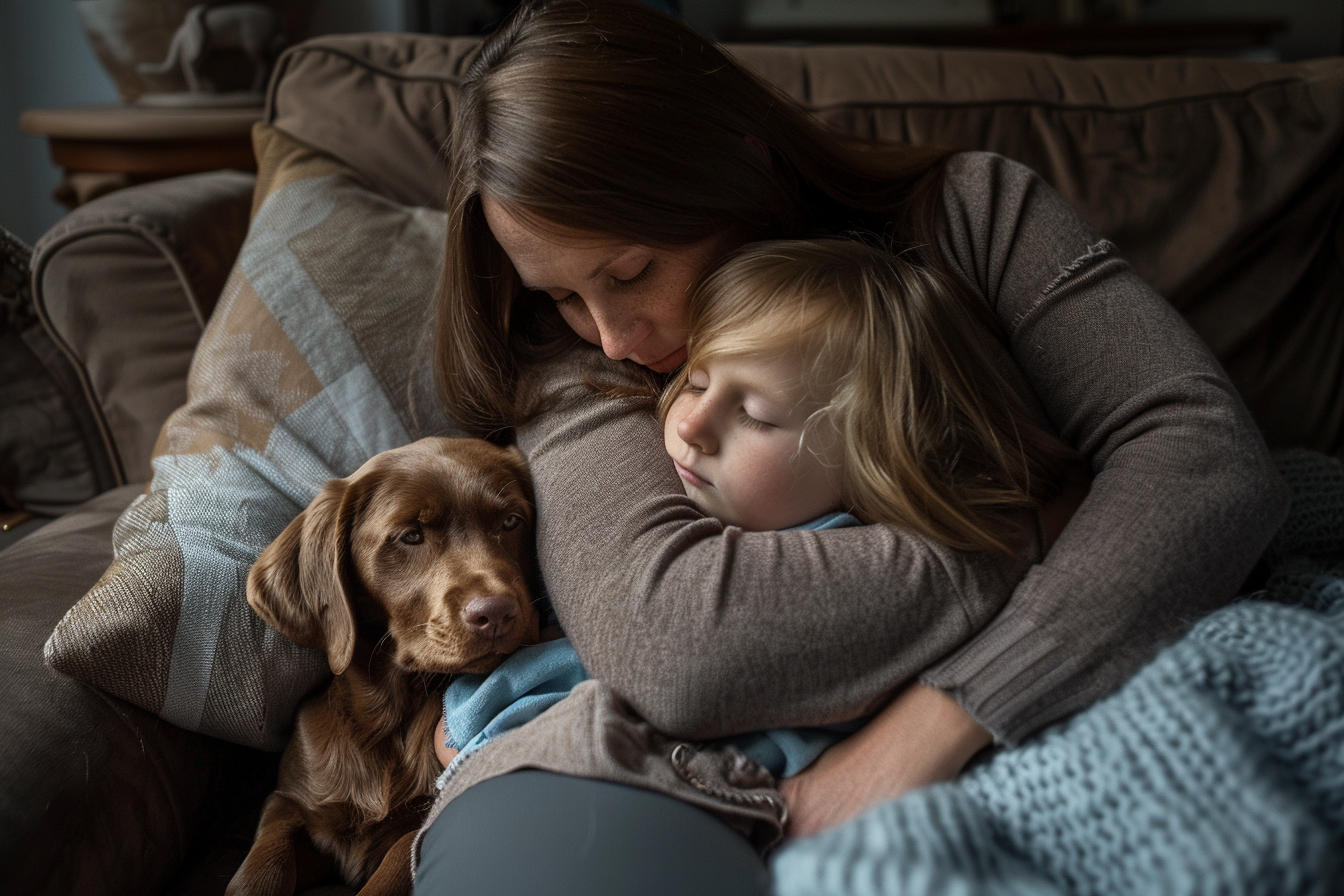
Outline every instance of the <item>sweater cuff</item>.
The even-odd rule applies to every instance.
[[[943,690],[953,697],[964,710],[993,735],[997,744],[1013,746],[1044,726],[1087,705],[1091,699],[1078,688],[1078,649],[1065,644],[1032,617],[1009,606],[969,643],[925,671],[920,678],[921,683]]]

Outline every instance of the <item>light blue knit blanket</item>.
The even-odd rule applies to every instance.
[[[771,859],[777,896],[968,894],[1344,894],[1344,563],[1344,472],[1333,458],[1299,452],[1277,458],[1295,496],[1289,519],[1266,555],[1274,570],[1263,593],[1210,615],[1160,655],[1116,694],[1018,748],[1004,752],[951,783],[930,787],[874,808],[845,826],[783,847]]]

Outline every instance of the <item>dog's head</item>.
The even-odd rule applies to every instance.
[[[295,643],[324,651],[335,675],[347,670],[360,640],[371,650],[386,651],[402,670],[418,672],[489,672],[517,648],[538,642],[538,617],[531,598],[533,509],[525,460],[518,450],[499,448],[481,440],[430,438],[375,456],[348,478],[329,481],[311,503],[260,556],[248,576],[248,603],[268,623]]]

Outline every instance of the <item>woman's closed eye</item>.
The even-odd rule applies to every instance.
[[[646,279],[650,274],[653,264],[650,259],[639,272],[628,278],[621,278],[611,274],[606,274],[611,288],[622,289],[635,285]],[[564,307],[582,299],[578,292],[570,292],[562,297],[552,299],[557,307]]]
[[[622,278],[609,273],[608,276],[610,284],[615,288],[623,288],[631,286],[644,280],[649,276],[654,264],[651,259],[636,273],[632,277]]]

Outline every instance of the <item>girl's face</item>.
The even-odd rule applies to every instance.
[[[563,318],[582,339],[601,347],[609,358],[632,360],[660,373],[672,372],[685,360],[687,306],[692,288],[702,274],[737,243],[727,234],[686,246],[654,247],[535,221],[521,221],[487,195],[482,195],[482,208],[491,231],[512,262],[526,288],[550,294]]]
[[[802,524],[841,507],[841,451],[838,439],[824,422],[804,432],[809,417],[829,401],[828,389],[809,388],[802,378],[802,363],[796,352],[765,356],[712,358],[704,367],[690,371],[687,388],[673,401],[665,422],[665,448],[675,463],[687,494],[707,513],[729,524],[756,531],[783,529]]]

